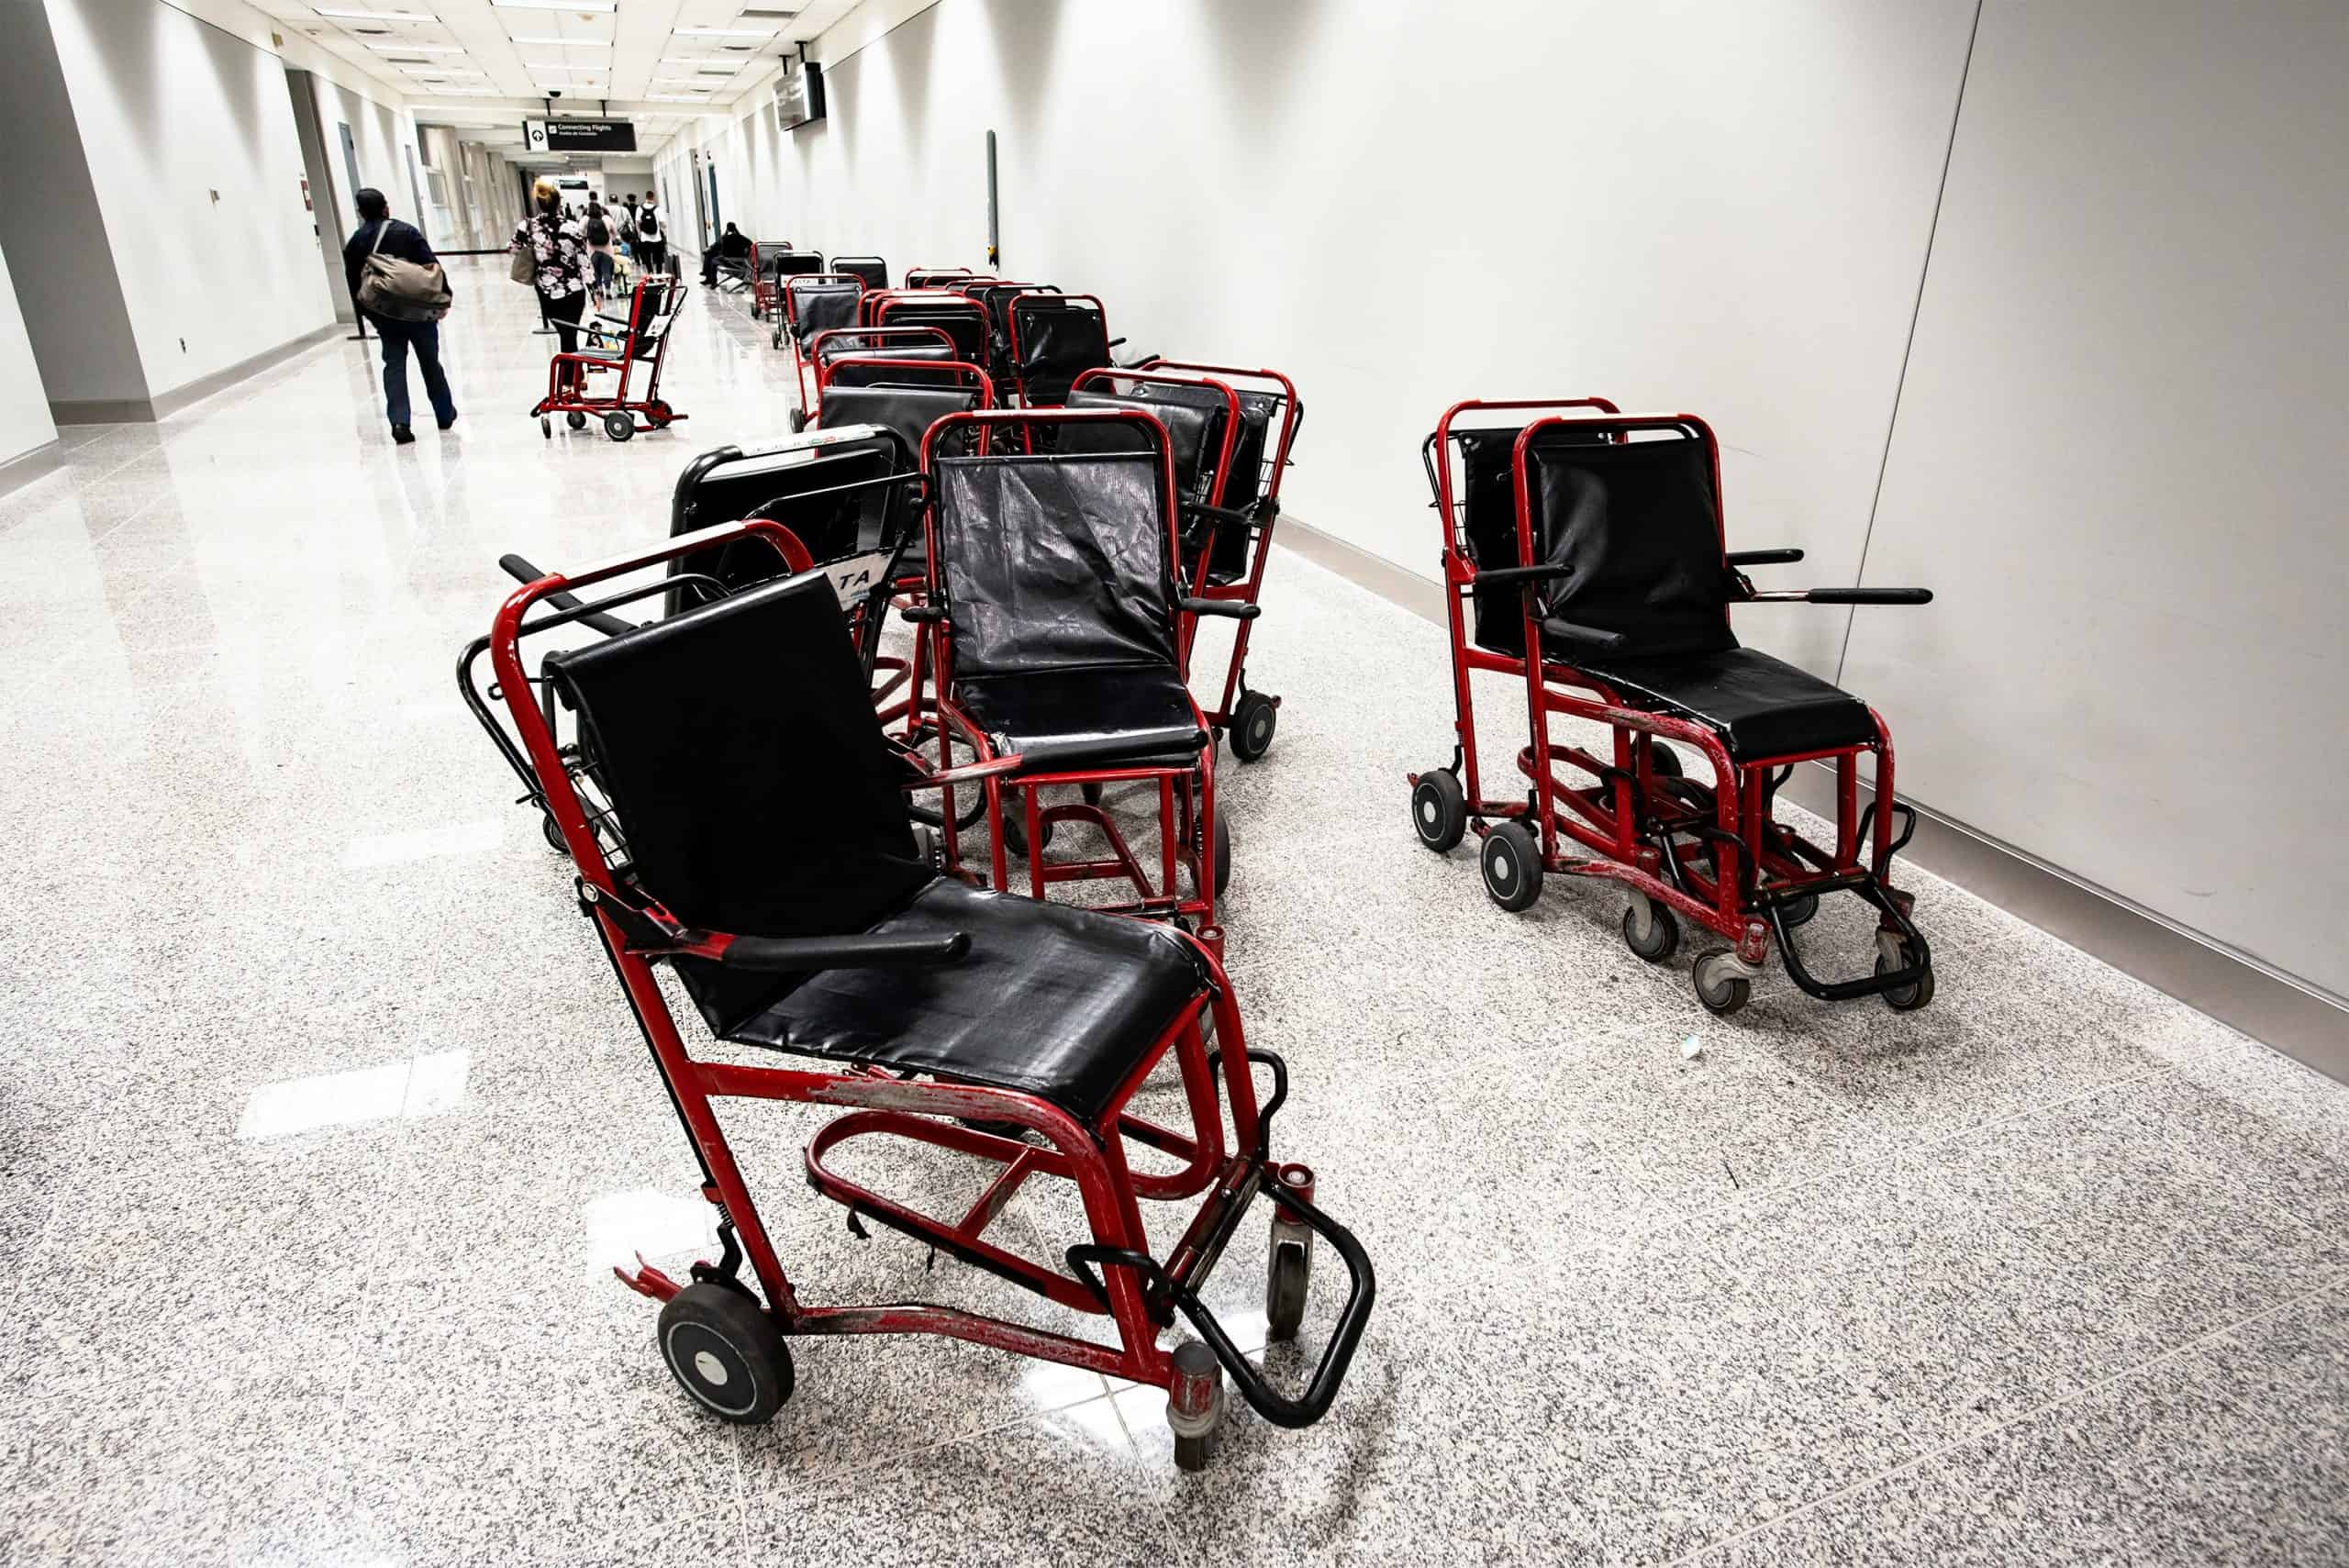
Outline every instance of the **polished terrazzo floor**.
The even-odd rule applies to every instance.
[[[1297,1086],[1277,1131],[1378,1262],[1380,1305],[1341,1403],[1303,1434],[1238,1417],[1207,1475],[1178,1474],[1154,1393],[932,1340],[802,1342],[797,1395],[771,1427],[747,1433],[703,1420],[673,1387],[651,1345],[652,1309],[607,1271],[637,1250],[674,1269],[707,1244],[691,1160],[557,862],[453,691],[452,660],[504,593],[499,553],[574,562],[664,533],[669,486],[693,452],[783,429],[790,377],[736,307],[696,295],[680,329],[670,394],[692,422],[621,448],[593,433],[545,442],[527,417],[547,348],[499,268],[462,262],[448,337],[461,425],[394,450],[357,345],[326,344],[157,427],[72,429],[66,468],[0,500],[0,808],[11,830],[14,936],[0,951],[0,1356],[1,1562],[97,1563],[1122,1562],[2308,1562],[2349,1561],[2349,1094],[1955,889],[1917,878],[1941,982],[1931,1011],[1820,1007],[1774,980],[1733,1024],[1700,1013],[1679,962],[1653,971],[1623,950],[1613,897],[1564,887],[1514,918],[1488,905],[1467,851],[1432,857],[1408,833],[1402,773],[1443,759],[1447,689],[1437,628],[1287,553],[1275,560],[1254,672],[1286,701],[1272,758],[1224,776],[1239,839],[1229,954],[1254,1040],[1287,1055]],[[814,1301],[927,1296],[1057,1320],[1019,1294],[887,1234],[860,1243],[797,1178],[804,1114],[729,1118],[783,1251]],[[1072,1207],[1031,1190],[1010,1218],[1037,1257],[1074,1240]],[[1261,1295],[1261,1241],[1227,1255],[1214,1298],[1243,1325]],[[910,1195],[966,1194],[969,1171],[908,1163],[887,1173]],[[1820,941],[1863,929],[1831,911]]]

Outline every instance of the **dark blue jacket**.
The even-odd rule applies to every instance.
[[[381,253],[422,265],[430,265],[437,260],[424,236],[414,227],[395,217],[380,221],[389,226],[380,248]],[[366,258],[375,248],[377,221],[363,222],[344,247],[343,257],[350,296],[356,308]]]

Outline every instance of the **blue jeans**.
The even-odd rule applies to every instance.
[[[411,408],[406,369],[408,352],[414,349],[438,423],[445,427],[458,416],[439,354],[438,322],[404,322],[370,315],[369,319],[379,334],[382,349],[386,412],[390,423],[398,427],[411,424]]]

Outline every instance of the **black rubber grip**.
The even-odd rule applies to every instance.
[[[1922,605],[1933,602],[1932,590],[1920,588],[1818,588],[1809,590],[1806,595],[1808,602],[1819,604],[1873,605]]]
[[[1804,551],[1798,548],[1778,548],[1729,552],[1726,557],[1727,563],[1733,567],[1752,565],[1787,564],[1801,562],[1805,558]]]
[[[1186,596],[1178,601],[1179,607],[1186,613],[1224,617],[1245,621],[1257,618],[1261,612],[1261,606],[1241,600],[1205,598]]]
[[[737,937],[724,951],[719,962],[729,968],[774,973],[796,973],[835,968],[916,967],[953,962],[968,953],[970,938],[959,931],[941,935],[903,935],[788,938]]]
[[[1531,582],[1561,577],[1569,574],[1571,568],[1562,563],[1546,562],[1527,566],[1517,566],[1477,570],[1475,580],[1478,585]]]

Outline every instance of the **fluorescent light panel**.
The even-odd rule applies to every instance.
[[[398,43],[371,42],[366,47],[383,52],[406,54],[462,54],[467,52],[462,46],[414,43]]]
[[[688,38],[745,38],[761,39],[773,37],[775,29],[768,28],[680,28],[674,29],[674,36]]]
[[[396,11],[370,11],[345,7],[314,7],[317,15],[330,18],[372,21],[422,22],[426,24],[439,20],[432,15]]]
[[[601,40],[581,40],[558,38],[528,38],[517,36],[510,40],[517,45],[539,47],[589,48],[608,50],[614,46],[610,43]]]

